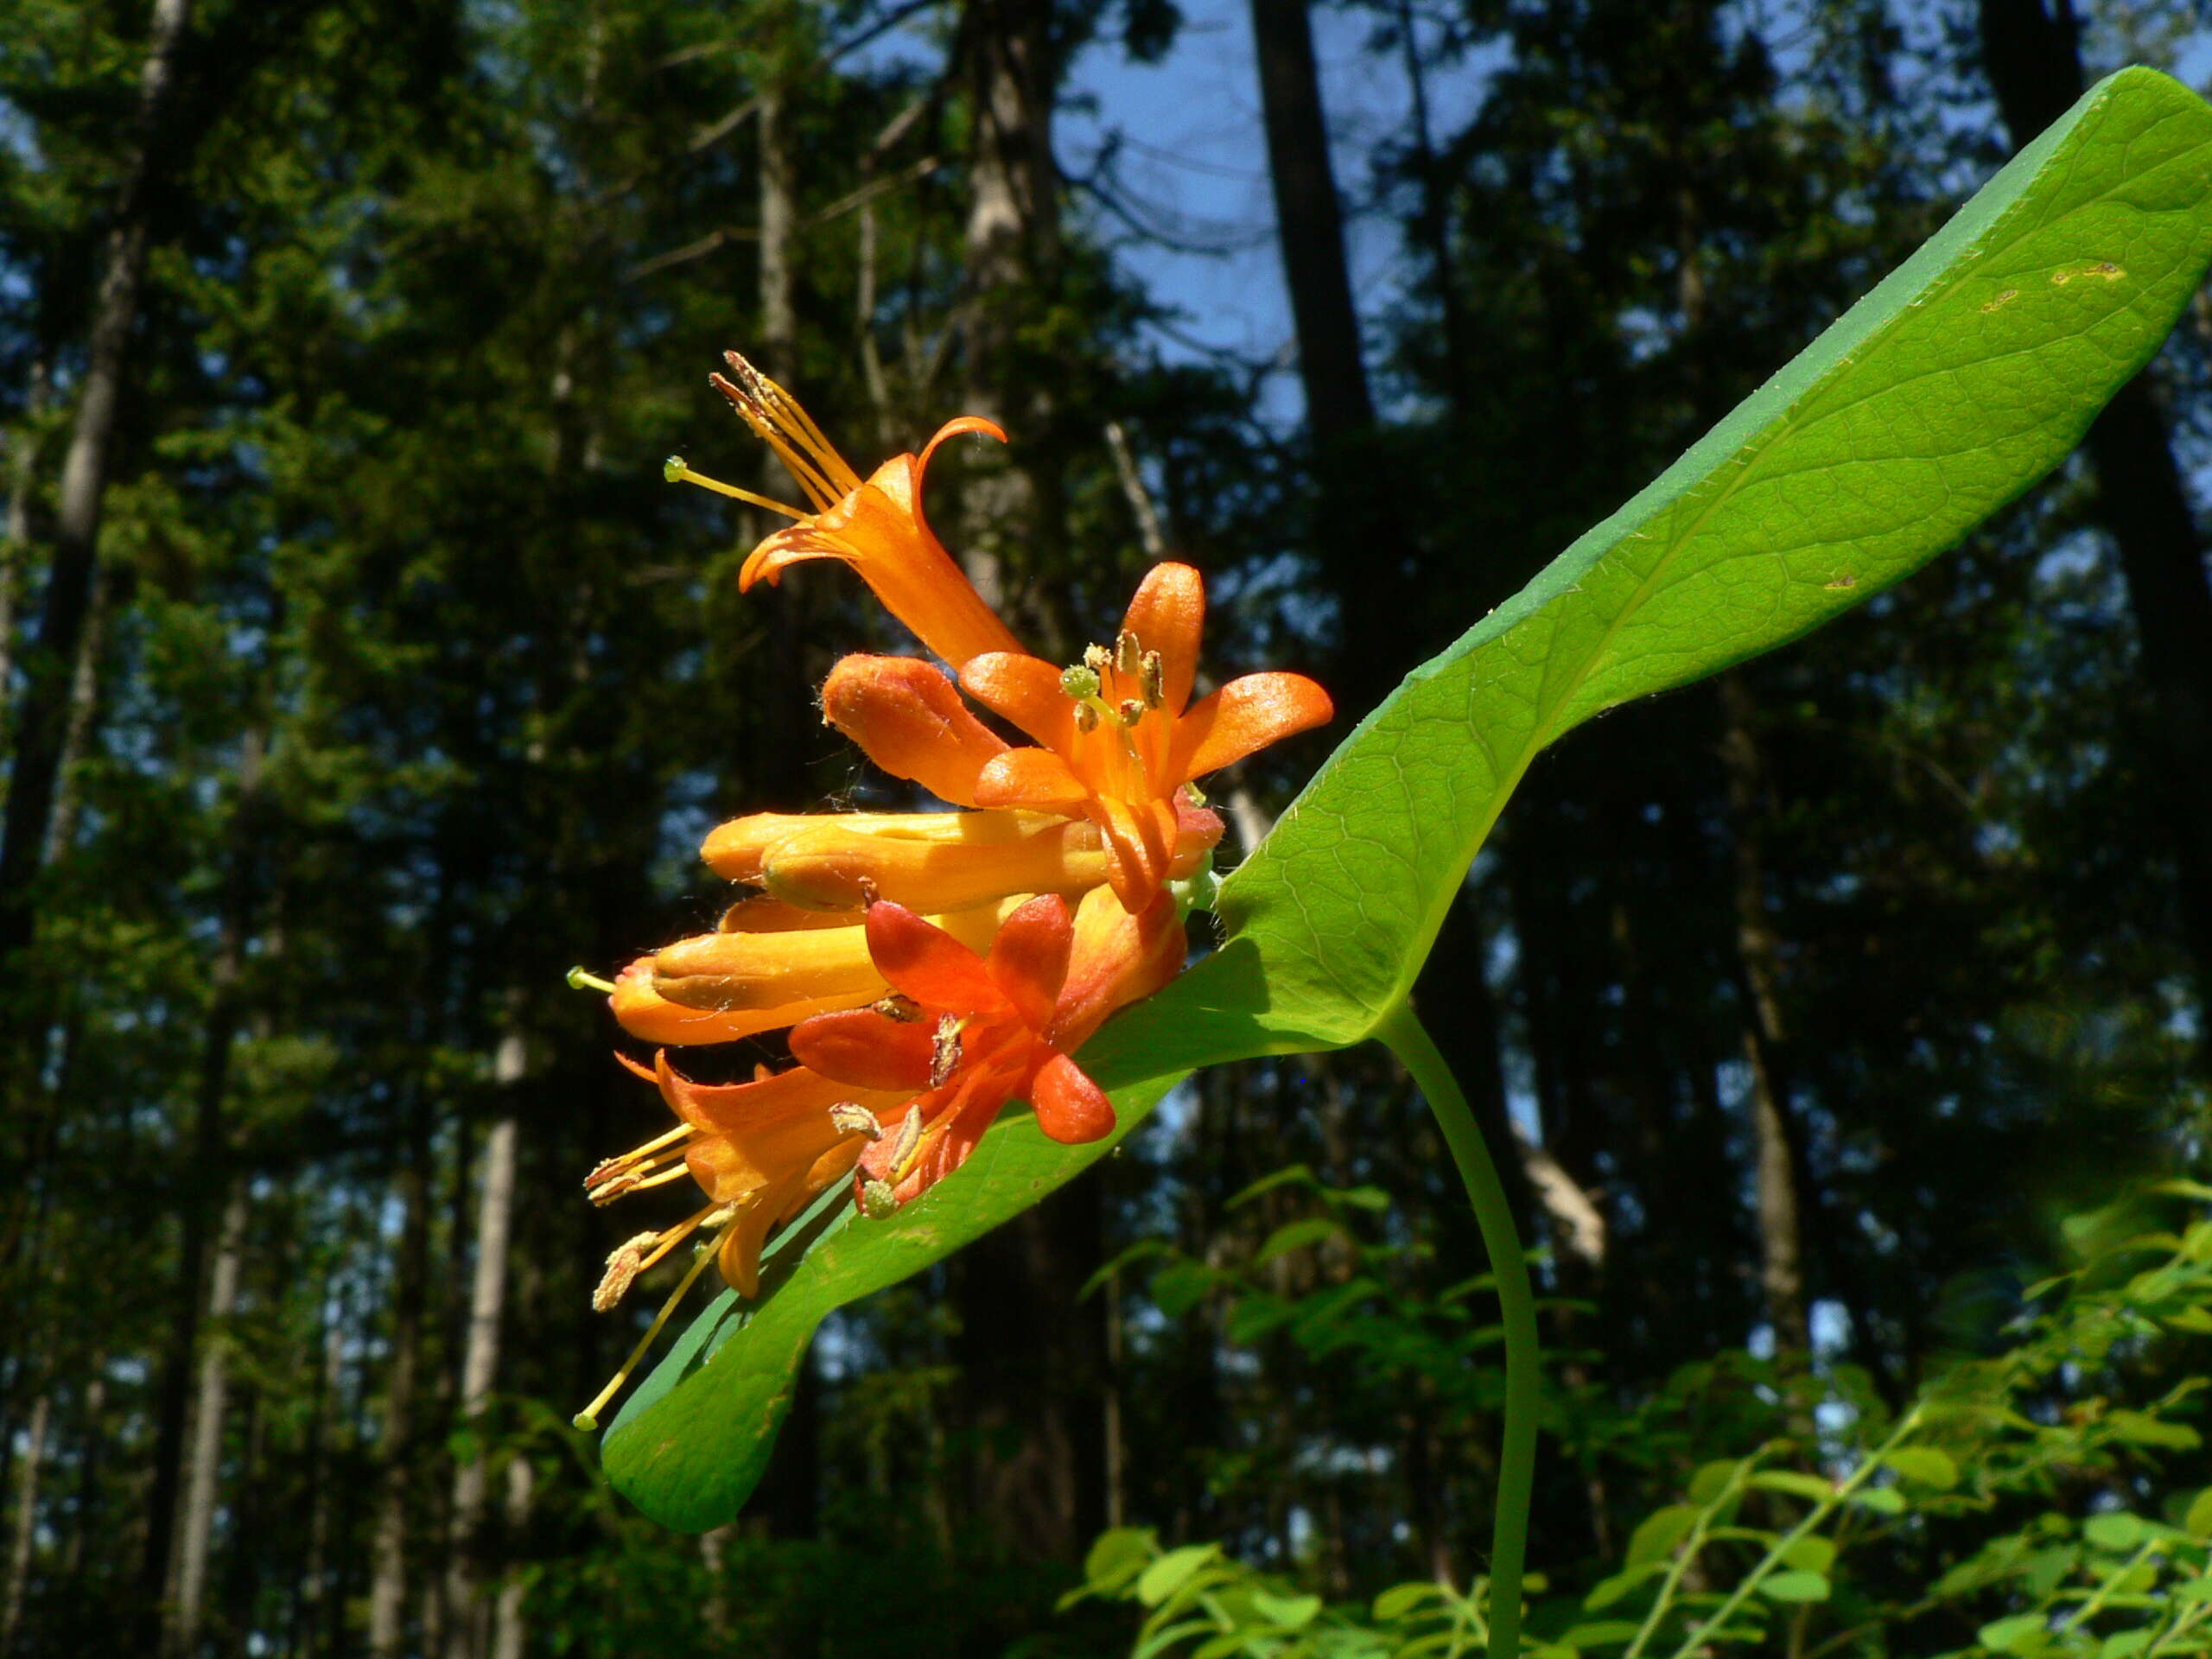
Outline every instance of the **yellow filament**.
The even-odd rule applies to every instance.
[[[612,1379],[589,1405],[572,1420],[574,1427],[588,1433],[598,1428],[597,1414],[624,1386],[676,1308],[716,1253],[710,1246],[702,1246],[697,1259],[663,1306],[651,1326]]]
[[[798,520],[810,516],[798,509],[756,493],[709,478],[685,466],[671,468],[669,474],[672,481],[690,482],[733,499]]]
[[[653,1249],[642,1259],[638,1272],[641,1274],[658,1263],[679,1243],[724,1205],[709,1205],[660,1236]]]

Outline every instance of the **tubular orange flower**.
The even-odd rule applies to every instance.
[[[885,978],[909,1005],[894,1015],[871,1008],[815,1016],[792,1030],[792,1052],[810,1071],[857,1088],[912,1091],[912,1101],[894,1128],[860,1154],[863,1203],[872,1208],[908,1201],[963,1164],[1008,1100],[1027,1096],[1046,1135],[1073,1144],[1110,1134],[1115,1120],[1110,1101],[1071,1056],[1114,1009],[1154,992],[1180,969],[1185,945],[1175,905],[1164,893],[1140,916],[1131,916],[1099,888],[1074,916],[1058,894],[1033,899],[1008,917],[984,956],[888,899],[869,905],[866,923],[871,953]]]
[[[587,1192],[595,1205],[690,1177],[704,1191],[709,1203],[671,1228],[634,1235],[611,1254],[592,1302],[600,1312],[617,1305],[637,1279],[699,1230],[709,1240],[641,1342],[605,1389],[576,1419],[582,1427],[595,1426],[596,1414],[620,1388],[667,1318],[709,1261],[715,1262],[727,1282],[747,1297],[760,1293],[760,1257],[769,1230],[796,1217],[814,1198],[850,1173],[876,1124],[874,1108],[889,1109],[902,1096],[853,1090],[799,1067],[729,1086],[698,1084],[676,1073],[662,1050],[652,1071],[624,1058],[622,1064],[657,1085],[680,1122],[677,1128],[626,1154],[603,1161],[585,1179]]]
[[[708,866],[728,879],[761,884],[769,893],[796,906],[848,912],[862,906],[868,888],[903,905],[957,911],[1014,894],[1079,893],[1105,883],[1110,868],[1108,845],[1094,825],[1048,814],[1015,811],[911,814],[760,815],[725,823],[710,835],[702,851]],[[1222,824],[1213,813],[1185,805],[1179,817],[1168,874],[1179,878],[1198,870],[1222,835]]]
[[[1129,911],[1142,911],[1176,869],[1193,804],[1184,792],[1188,782],[1332,717],[1332,702],[1319,685],[1300,675],[1274,671],[1242,677],[1191,704],[1205,607],[1203,580],[1192,566],[1163,562],[1148,573],[1130,605],[1113,647],[1091,645],[1081,663],[1063,670],[1020,652],[988,652],[969,658],[959,671],[963,689],[1042,746],[1007,748],[938,690],[934,672],[918,664],[921,674],[876,666],[894,659],[849,658],[833,671],[824,696],[825,715],[888,772],[914,779],[958,804],[1082,817],[1103,836],[1108,881]]]
[[[790,517],[796,522],[760,543],[741,569],[741,592],[764,578],[773,585],[791,563],[826,557],[851,564],[890,611],[929,649],[956,666],[981,652],[1020,649],[1016,639],[979,596],[931,531],[921,509],[923,484],[929,461],[939,445],[957,435],[976,432],[1005,442],[1003,429],[982,416],[963,416],[944,424],[920,452],[893,457],[863,481],[793,398],[734,351],[725,355],[731,376],[711,375],[710,382],[785,464],[814,506],[810,513],[702,478],[676,459],[668,463],[667,476],[696,482]]]
[[[775,1017],[757,1030],[777,1030],[815,1012],[859,1006],[885,994],[885,980],[870,957],[865,928],[851,917],[810,912],[770,898],[734,905],[716,932],[684,938],[662,949],[652,960],[652,993],[662,1002],[715,1014]],[[1001,899],[939,914],[934,921],[957,938],[984,945],[1013,906]]]

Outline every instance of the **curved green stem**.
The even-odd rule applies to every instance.
[[[1534,1471],[1539,1377],[1539,1347],[1532,1288],[1507,1197],[1465,1097],[1445,1060],[1406,1001],[1387,1015],[1374,1033],[1407,1066],[1444,1134],[1466,1190],[1492,1267],[1502,1312],[1506,1369],[1506,1399],[1491,1555],[1489,1659],[1519,1659],[1521,1590]]]

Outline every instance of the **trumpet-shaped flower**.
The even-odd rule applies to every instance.
[[[922,490],[928,464],[939,446],[952,437],[975,432],[1006,441],[997,424],[977,416],[959,418],[944,424],[919,453],[894,456],[863,481],[791,396],[734,352],[725,354],[731,374],[710,376],[710,382],[785,464],[813,505],[810,512],[702,478],[677,460],[668,463],[668,477],[696,482],[788,517],[795,522],[760,543],[740,569],[741,592],[766,578],[772,586],[790,564],[824,557],[850,564],[887,607],[927,648],[956,665],[981,652],[1020,649],[1015,639],[971,586],[932,532],[923,513]]]
[[[859,1155],[865,1192],[875,1204],[906,1202],[961,1166],[1009,1099],[1027,1097],[1046,1134],[1069,1144],[1096,1140],[1111,1132],[1116,1118],[1105,1093],[1071,1057],[1109,1013],[1159,988],[1180,969],[1185,944],[1173,900],[1163,893],[1141,914],[1131,916],[1103,889],[1095,889],[1074,914],[1057,894],[1033,899],[1008,917],[983,955],[893,901],[870,904],[866,924],[874,960],[904,1003],[893,1010],[866,1009],[815,1016],[792,1030],[792,1052],[809,1070],[854,1088],[908,1092],[912,1100],[894,1125]]]
[[[959,703],[942,678],[925,664],[861,657],[840,662],[824,689],[824,715],[860,745],[879,766],[961,804],[1082,817],[1101,835],[1106,878],[1128,910],[1142,910],[1179,864],[1193,810],[1185,785],[1278,740],[1325,722],[1334,713],[1330,697],[1314,681],[1290,672],[1244,675],[1192,703],[1205,607],[1203,580],[1192,566],[1163,562],[1141,583],[1112,646],[1091,645],[1081,662],[1063,669],[1020,652],[990,651],[969,658],[959,671],[962,689],[1034,740],[1039,747],[1006,747]]]

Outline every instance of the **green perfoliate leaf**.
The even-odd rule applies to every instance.
[[[1116,1096],[1118,1136],[1085,1147],[1055,1146],[1023,1115],[993,1129],[969,1166],[894,1217],[833,1227],[754,1308],[718,1301],[636,1392],[605,1437],[604,1466],[625,1495],[666,1524],[700,1529],[729,1520],[758,1481],[808,1340],[829,1311],[909,1275],[1031,1205],[1105,1154],[1185,1071],[1229,1059],[1346,1046],[1366,1037],[1409,988],[1475,852],[1534,756],[1577,724],[1617,704],[1685,683],[1794,639],[1914,571],[2049,471],[2073,447],[2098,409],[2157,349],[2212,257],[2212,108],[2167,77],[2133,69],[2103,81],[1993,180],[1948,226],[1642,493],[1582,538],[1363,721],[1219,894],[1229,942],[1159,995],[1109,1024],[1084,1053],[1084,1065]],[[2145,1443],[2188,1431],[2151,1421],[2123,1427]]]
[[[1408,682],[1332,756],[1255,856],[1225,881],[1217,907],[1234,935],[1228,948],[1164,995],[1147,1022],[1177,1065],[1205,1064],[1221,1052],[1295,1052],[1363,1039],[1408,990],[1471,857],[1535,754],[1575,725],[1621,702],[1690,682],[1796,638],[1916,570],[2049,471],[2072,448],[2101,405],[2156,351],[2212,255],[2212,109],[2175,80],[2137,68],[2104,80],[2001,172],[1935,238],[1662,475]]]

